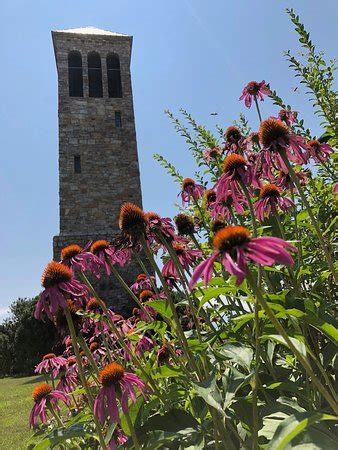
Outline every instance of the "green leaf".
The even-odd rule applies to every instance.
[[[146,302],[146,305],[150,306],[158,312],[161,316],[170,320],[172,319],[173,315],[170,307],[168,303],[164,300],[153,300]]]
[[[253,356],[253,352],[250,348],[238,345],[228,344],[220,349],[217,353],[224,358],[238,364],[249,371],[250,369],[251,363]]]
[[[233,401],[238,390],[245,384],[249,382],[253,374],[245,375],[240,372],[234,368],[230,368],[225,371],[223,378],[222,376],[223,389],[223,393],[225,397],[223,407],[225,411],[229,407]]]
[[[182,375],[182,372],[180,367],[176,366],[171,366],[163,365],[157,368],[155,374],[153,375],[153,379],[178,377]]]
[[[284,338],[280,335],[264,335],[259,339],[262,341],[268,340],[272,340],[289,348],[288,344],[287,343]],[[305,344],[298,339],[294,337],[289,337],[289,338],[292,343],[301,354],[306,357],[307,353],[306,347]]]
[[[222,407],[222,400],[221,395],[216,383],[215,375],[213,373],[209,378],[200,383],[192,383],[193,388],[195,389],[198,395],[204,399],[206,403],[213,407],[218,411],[225,417],[225,413]]]
[[[222,287],[211,287],[207,288],[204,290],[204,294],[200,301],[198,308],[198,311],[202,308],[205,303],[219,296],[237,292],[238,288],[237,288],[233,286],[224,286]]]
[[[272,439],[267,448],[267,450],[283,450],[287,444],[306,428],[314,423],[326,420],[332,420],[337,421],[338,417],[333,416],[328,414],[304,412],[305,413],[298,413],[294,414],[283,420],[277,428],[274,434]]]

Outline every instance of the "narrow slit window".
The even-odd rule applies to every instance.
[[[88,54],[88,73],[89,93],[89,97],[103,97],[102,73],[101,66],[101,60],[100,55],[96,52],[92,52]]]
[[[74,158],[74,173],[81,173],[81,159],[80,155],[75,155]]]
[[[107,64],[108,93],[109,97],[118,98],[122,98],[122,88],[121,79],[120,62],[118,54],[109,53],[106,60]]]
[[[69,93],[69,97],[83,97],[83,77],[82,58],[81,53],[77,51],[71,51],[68,55],[68,71]]]
[[[121,128],[122,126],[122,124],[121,111],[116,111],[115,114],[115,127],[117,128]]]

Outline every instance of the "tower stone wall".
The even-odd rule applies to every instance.
[[[130,201],[142,207],[142,201],[136,138],[130,68],[132,37],[92,28],[52,31],[58,78],[59,161],[60,234],[54,237],[53,244],[54,259],[59,260],[61,250],[64,246],[75,243],[82,244],[99,239],[111,240],[118,230],[118,216],[121,204],[125,201]],[[82,59],[83,97],[70,96],[68,56],[73,51],[80,52]],[[102,71],[102,97],[90,97],[88,83],[88,54],[94,51],[100,55]],[[108,53],[119,55],[122,90],[122,97],[108,97],[107,58]],[[97,287],[102,298],[119,309],[129,301],[116,283],[102,278]],[[139,270],[134,266],[128,266],[123,275],[127,282],[131,283]],[[120,121],[116,122],[116,112]]]

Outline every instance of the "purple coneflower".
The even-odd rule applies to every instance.
[[[85,299],[88,294],[88,288],[83,284],[74,278],[72,270],[66,266],[58,262],[52,261],[45,267],[42,277],[42,285],[45,289],[41,294],[36,306],[34,317],[40,321],[42,312],[45,311],[48,317],[52,320],[59,308],[63,310],[67,305],[66,297],[70,297],[75,303],[77,302],[81,303],[83,299]]]
[[[91,244],[90,250],[97,258],[99,262],[96,266],[93,264],[92,272],[100,279],[100,264],[104,267],[106,274],[109,276],[111,272],[108,261],[113,265],[118,264],[122,267],[130,261],[131,253],[126,249],[117,249],[106,240],[98,240]]]
[[[264,221],[265,217],[269,217],[272,213],[274,214],[278,212],[278,207],[281,211],[286,212],[290,208],[295,206],[294,202],[290,199],[281,196],[281,191],[279,187],[273,184],[269,183],[262,187],[259,194],[259,200],[254,203],[254,208],[256,216],[260,221]]]
[[[69,393],[73,391],[77,386],[78,379],[77,376],[77,371],[75,370],[76,360],[74,356],[74,361],[72,366],[63,373],[62,372],[58,383],[56,387],[56,390],[63,392],[68,394]]]
[[[65,368],[66,368],[68,364],[67,359],[66,359],[61,356],[57,356],[53,353],[49,353],[45,355],[44,355],[41,362],[36,366],[34,371],[35,373],[39,373],[41,374],[43,372],[48,373],[52,373],[52,378],[56,378],[59,373],[60,369]]]
[[[113,431],[113,436],[110,441],[108,446],[108,450],[115,450],[121,446],[128,441],[128,437],[124,434],[121,428],[115,428],[114,433]]]
[[[224,149],[220,147],[212,147],[214,148],[209,148],[203,151],[203,159],[207,162],[215,161],[219,156],[223,154]]]
[[[250,81],[245,87],[242,92],[242,94],[239,100],[244,100],[245,104],[246,107],[250,108],[252,104],[252,100],[255,98],[260,100],[262,101],[264,100],[263,96],[265,95],[269,95],[270,91],[265,81],[264,80],[260,82],[261,83],[254,81]]]
[[[278,176],[276,180],[275,181],[276,185],[280,187],[286,191],[292,192],[296,192],[297,188],[294,184],[288,172],[286,172],[280,171]],[[295,174],[299,181],[301,185],[305,185],[307,183],[308,179],[311,175],[310,171],[296,171]]]
[[[54,408],[58,400],[60,400],[67,404],[69,403],[68,396],[63,392],[57,390],[53,390],[51,386],[46,383],[41,383],[34,388],[32,394],[33,399],[35,403],[30,414],[29,421],[30,426],[34,428],[37,424],[37,419],[40,417],[42,423],[46,423],[47,419],[46,409],[49,402]]]
[[[173,242],[172,245],[173,249],[175,252],[179,261],[184,269],[187,270],[193,265],[198,258],[202,256],[202,251],[194,249],[190,249],[187,245],[180,242]],[[179,274],[175,265],[174,261],[170,258],[164,265],[162,269],[162,274],[166,277],[174,277],[175,279],[179,279]]]
[[[118,397],[119,399],[124,413],[128,412],[128,399],[130,398],[134,404],[136,401],[135,387],[139,390],[141,394],[145,397],[146,384],[134,374],[125,372],[123,366],[118,363],[113,362],[104,367],[101,371],[99,378],[102,386],[95,400],[94,407],[94,414],[98,417],[99,421],[103,423],[105,419],[109,416],[112,422],[119,422],[119,413],[117,399]]]
[[[195,203],[203,194],[204,190],[203,186],[196,184],[194,180],[190,178],[185,178],[182,182],[182,191],[178,194],[182,197],[182,205],[189,204],[192,199]]]
[[[278,114],[278,119],[279,119],[286,123],[286,125],[290,127],[292,124],[296,122],[298,113],[296,111],[292,111],[287,109],[281,109]]]
[[[157,213],[153,212],[145,213],[146,223],[147,223],[146,228],[146,233],[147,237],[150,242],[158,240],[158,238],[155,233],[158,232],[163,235],[165,239],[171,241],[175,239],[175,231],[174,227],[170,218],[161,218]]]
[[[216,196],[217,202],[227,201],[230,192],[235,209],[241,211],[240,201],[246,203],[246,201],[243,197],[243,191],[242,193],[241,183],[247,186],[250,186],[252,181],[252,170],[246,159],[241,155],[233,153],[226,157],[223,163],[223,174],[215,184]]]
[[[61,252],[61,263],[74,270],[79,270],[83,272],[88,271],[95,271],[97,266],[101,264],[97,257],[93,254],[89,252],[91,244],[90,242],[82,249],[78,244],[73,244],[63,248]]]
[[[333,150],[327,143],[321,143],[320,141],[316,140],[311,140],[307,142],[307,146],[309,151],[310,156],[314,161],[318,163],[325,162],[329,157]]]
[[[284,122],[278,119],[270,118],[262,122],[259,129],[259,135],[260,141],[263,147],[259,152],[257,156],[257,162],[261,164],[263,168],[263,174],[271,180],[273,179],[272,168],[286,172],[288,171],[286,166],[280,154],[280,150],[284,150],[289,160],[297,164],[306,164],[308,160],[308,150],[303,137],[292,133]]]
[[[282,239],[275,237],[264,237],[252,238],[248,229],[241,226],[227,226],[218,231],[213,238],[213,245],[215,252],[196,267],[192,276],[190,283],[190,288],[193,288],[199,278],[203,276],[205,285],[208,284],[212,276],[213,264],[220,257],[223,266],[225,270],[236,277],[236,284],[240,285],[246,276],[246,272],[248,261],[250,260],[260,265],[270,266],[276,263],[287,265],[293,265],[293,260],[286,250],[297,251],[294,247]]]
[[[134,283],[130,286],[130,288],[133,292],[137,294],[141,291],[147,289],[151,289],[152,287],[152,281],[154,284],[155,280],[155,277],[153,276],[148,277],[146,274],[142,273],[138,275],[137,276]]]

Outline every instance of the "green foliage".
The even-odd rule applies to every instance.
[[[37,297],[32,299],[26,299],[20,298],[10,305],[11,317],[3,322],[0,326],[0,366],[0,375],[27,374],[25,375],[33,374],[35,365],[39,363],[43,355],[52,351],[60,340],[57,336],[54,326],[49,323],[41,323],[34,318],[34,314]]]

